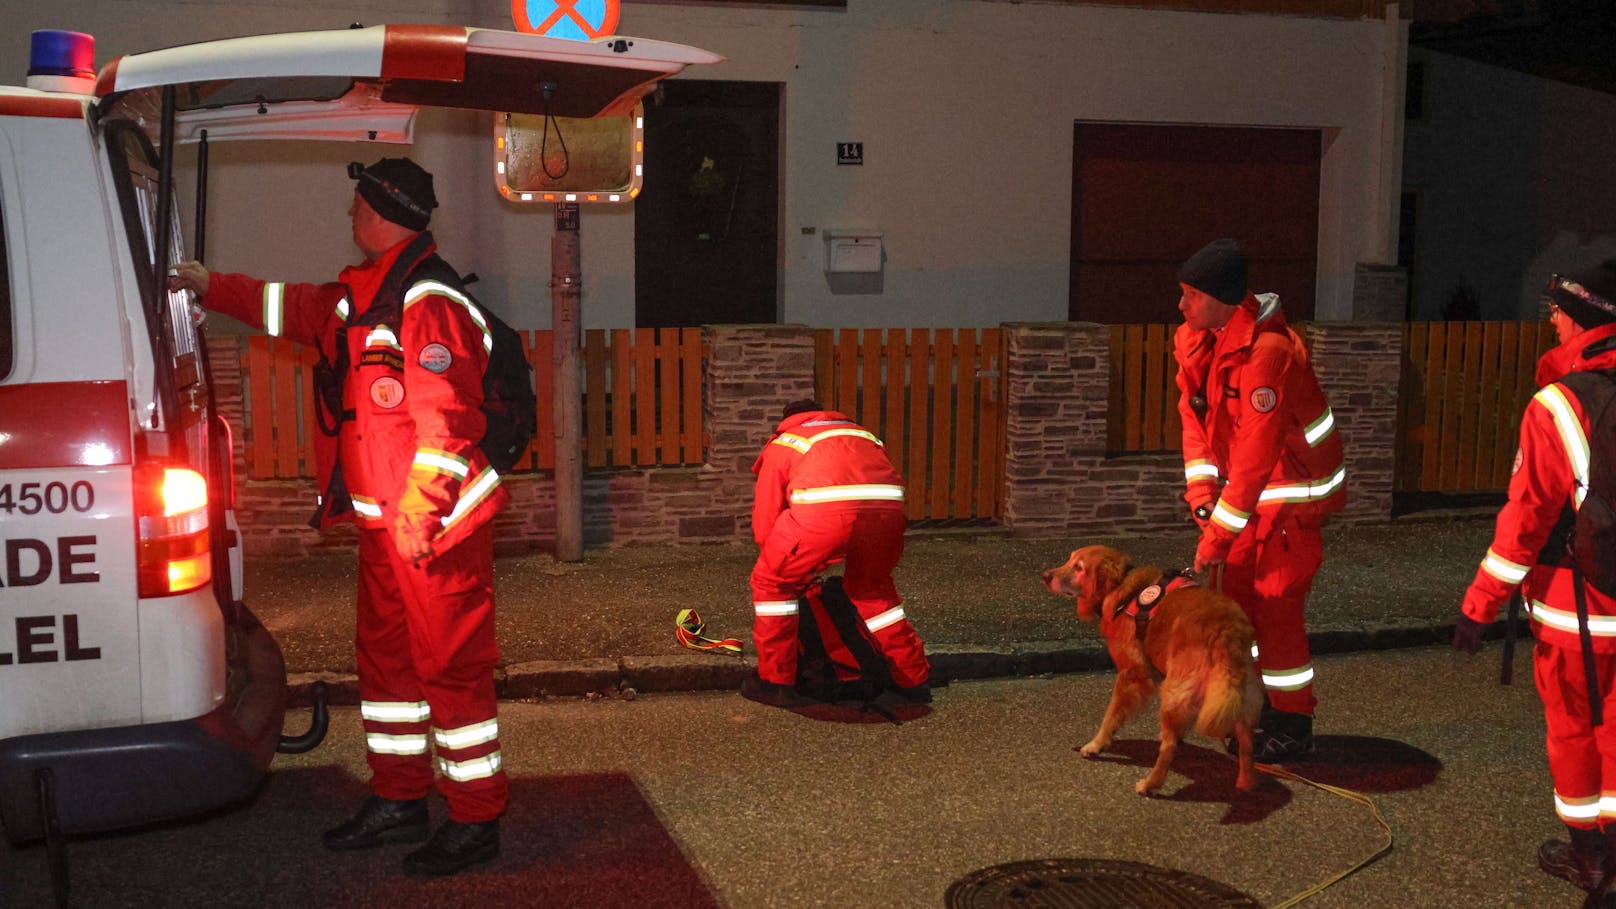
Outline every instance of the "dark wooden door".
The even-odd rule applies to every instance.
[[[1179,322],[1177,272],[1183,261],[1211,240],[1230,236],[1240,241],[1249,261],[1249,287],[1255,292],[1278,292],[1289,321],[1311,320],[1315,310],[1321,136],[1318,130],[1079,123],[1075,124],[1069,319],[1106,323],[1166,323]]]
[[[774,323],[778,313],[778,138],[779,84],[772,83],[668,80],[659,101],[647,99],[645,129],[645,172],[642,192],[635,202],[636,324],[641,327],[682,327],[713,323]]]

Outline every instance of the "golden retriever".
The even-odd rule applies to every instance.
[[[1118,674],[1108,708],[1097,733],[1079,752],[1088,759],[1108,748],[1120,727],[1160,688],[1160,747],[1153,769],[1134,787],[1140,795],[1150,795],[1164,784],[1179,741],[1193,719],[1200,734],[1222,741],[1232,733],[1238,744],[1239,768],[1236,787],[1248,791],[1256,784],[1252,754],[1252,736],[1262,708],[1262,690],[1251,656],[1254,629],[1235,601],[1204,586],[1185,586],[1165,593],[1146,590],[1164,579],[1161,568],[1131,565],[1123,552],[1104,546],[1086,546],[1073,552],[1065,563],[1042,573],[1050,592],[1075,598],[1079,620],[1097,623]],[[1139,623],[1128,608],[1141,598],[1151,607],[1143,641],[1139,640]]]

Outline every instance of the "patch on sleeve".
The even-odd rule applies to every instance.
[[[400,380],[392,376],[384,376],[375,380],[370,387],[370,397],[377,406],[386,409],[396,408],[404,399],[404,386]]]
[[[1517,447],[1511,470],[1511,476],[1514,476],[1520,469],[1523,463],[1523,454],[1521,449]]]
[[[1260,413],[1267,413],[1273,410],[1277,406],[1279,398],[1278,392],[1271,386],[1261,386],[1252,391],[1249,400],[1253,409]]]
[[[453,361],[452,354],[446,346],[440,343],[435,342],[427,345],[421,350],[418,360],[419,365],[431,372],[441,374],[449,368]]]

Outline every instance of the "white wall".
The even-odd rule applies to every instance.
[[[701,46],[729,59],[682,77],[783,83],[780,250],[781,320],[822,326],[991,325],[1007,320],[1063,320],[1067,311],[1073,120],[1320,128],[1325,134],[1319,231],[1318,319],[1350,318],[1353,266],[1382,259],[1388,247],[1384,168],[1399,166],[1400,149],[1382,101],[1401,69],[1400,29],[1381,22],[1172,12],[976,0],[852,0],[841,10],[624,2],[618,32]],[[324,280],[354,256],[345,217],[350,188],[340,165],[401,152],[394,147],[270,150],[272,167],[248,166],[267,152],[260,146],[212,149],[209,261],[213,266],[299,280]],[[98,64],[117,53],[236,34],[390,21],[449,21],[508,29],[510,4],[488,0],[376,3],[77,0],[11,0],[12,35],[0,44],[0,79],[21,82],[31,27],[77,28],[98,35]],[[439,177],[437,232],[451,262],[484,276],[478,294],[521,327],[548,325],[550,207],[504,203],[492,190],[490,124],[485,116],[423,114],[412,154]],[[623,327],[633,322],[633,211],[585,208],[582,218],[585,327]],[[823,273],[825,228],[872,227],[883,230],[888,257],[881,294],[833,294]],[[836,166],[837,141],[864,142],[863,167]]]

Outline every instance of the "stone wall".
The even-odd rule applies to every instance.
[[[1005,527],[1020,534],[1057,536],[1161,529],[1187,520],[1182,499],[1182,465],[1176,453],[1111,457],[1106,452],[1109,391],[1109,329],[1088,323],[1018,323],[1004,326],[1008,337],[1006,412]],[[803,325],[741,325],[704,328],[705,463],[701,467],[586,471],[584,483],[584,544],[595,547],[634,543],[728,541],[749,535],[753,461],[785,403],[814,395],[813,331]],[[1346,444],[1349,476],[1347,517],[1371,521],[1390,517],[1401,324],[1315,322],[1310,332],[1314,360]],[[239,339],[213,341],[211,352],[221,411],[231,421],[237,443],[238,511],[249,554],[299,554],[318,548],[354,545],[351,528],[320,532],[307,527],[315,492],[313,480],[245,481]],[[515,474],[504,479],[514,501],[495,521],[500,553],[550,549],[555,537],[554,487],[549,472]]]

